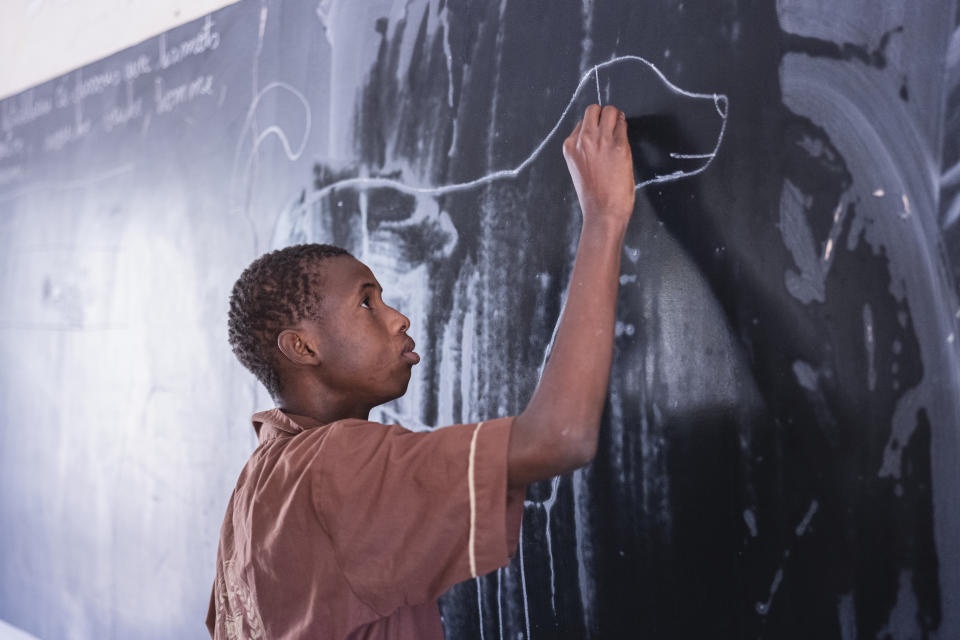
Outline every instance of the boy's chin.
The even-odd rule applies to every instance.
[[[386,398],[383,402],[389,402],[397,399],[403,396],[406,392],[408,387],[409,381],[409,377],[405,378],[401,385],[392,391],[386,394]]]

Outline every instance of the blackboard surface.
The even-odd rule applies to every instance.
[[[581,218],[558,146],[586,105],[599,99],[628,111],[640,198],[624,251],[613,372],[597,458],[588,469],[530,487],[519,553],[508,568],[455,587],[440,601],[448,638],[960,638],[960,303],[960,33],[955,2],[777,0],[765,2],[364,2],[247,0],[0,102],[0,504],[0,618],[43,638],[202,638],[218,531],[236,475],[256,443],[247,418],[270,401],[229,353],[224,320],[229,289],[243,267],[265,250],[301,242],[340,243],[373,268],[390,303],[407,313],[423,357],[405,397],[375,411],[370,418],[422,428],[518,413],[529,399],[548,352],[570,272]]]

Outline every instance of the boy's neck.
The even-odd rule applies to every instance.
[[[368,420],[370,408],[364,404],[354,401],[350,402],[343,399],[337,399],[327,396],[298,397],[298,394],[282,394],[277,400],[277,406],[281,411],[312,418],[325,425],[338,420],[353,418],[364,420]]]

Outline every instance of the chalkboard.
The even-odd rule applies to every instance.
[[[248,416],[271,405],[268,396],[230,354],[225,329],[228,291],[244,266],[266,250],[302,242],[339,243],[373,268],[389,302],[409,316],[422,358],[405,397],[375,410],[370,418],[420,429],[520,413],[549,354],[572,265],[581,218],[559,145],[589,102],[614,103],[628,112],[639,200],[624,248],[613,367],[597,458],[581,471],[529,488],[519,552],[507,568],[452,588],[440,601],[448,638],[955,638],[960,636],[960,368],[957,339],[960,316],[960,34],[955,3],[774,1],[525,2],[246,0],[0,102],[0,523],[0,618],[39,637],[202,638],[220,522],[238,472],[256,443]]]

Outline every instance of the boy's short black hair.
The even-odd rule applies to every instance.
[[[281,389],[281,382],[275,366],[278,349],[277,338],[280,332],[305,318],[319,319],[322,299],[316,269],[308,269],[328,258],[341,255],[351,255],[344,249],[330,244],[303,244],[291,246],[262,255],[245,269],[234,285],[229,301],[228,338],[233,351],[241,363],[259,379],[273,398],[277,399]]]

